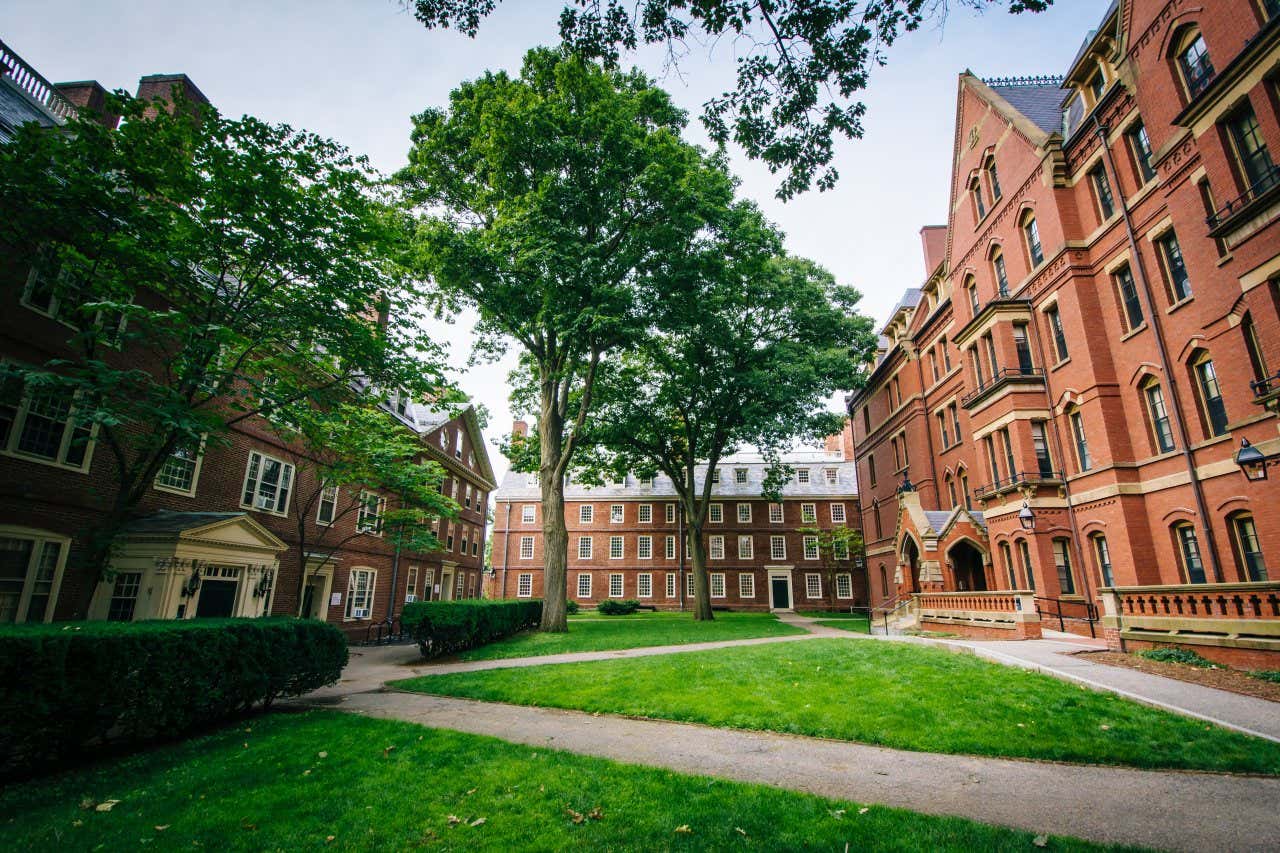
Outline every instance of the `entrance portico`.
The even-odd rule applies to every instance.
[[[767,566],[769,601],[769,607],[771,611],[794,611],[794,594],[792,584],[792,566]]]

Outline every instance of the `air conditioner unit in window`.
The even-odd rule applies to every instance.
[[[406,603],[411,603],[417,601],[417,596],[412,593],[407,594],[405,599]]]
[[[364,619],[369,617],[369,608],[353,608],[352,613],[352,617],[355,619]]]

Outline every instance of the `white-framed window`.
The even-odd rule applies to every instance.
[[[835,468],[824,468],[824,474],[825,480],[828,485],[836,485],[838,481],[838,470]]]
[[[816,505],[813,503],[802,503],[802,523],[816,523],[817,514],[816,511]]]
[[[610,536],[610,559],[622,559],[624,555],[624,538],[621,536]]]
[[[454,528],[451,527],[446,539],[446,546],[445,550],[451,552],[455,550],[455,536],[453,532]]]
[[[820,599],[822,596],[822,590],[821,575],[814,573],[805,574],[806,586],[806,596],[810,599]]]
[[[333,524],[337,514],[337,508],[339,496],[339,487],[335,484],[327,484],[322,487],[317,503],[317,524],[324,526],[329,526]]]
[[[386,498],[369,491],[362,491],[357,513],[357,531],[364,533],[381,536],[383,531],[383,517],[386,505]]]
[[[666,574],[665,588],[666,586],[666,598],[676,598],[676,591],[677,577],[676,573],[670,572]]]
[[[423,595],[423,600],[431,600],[434,590],[434,569],[428,568],[424,570]]]
[[[479,556],[479,533],[472,541],[472,556]]]
[[[593,523],[594,517],[594,509],[593,505],[587,504],[579,506],[579,511],[580,523],[588,524]]]
[[[621,598],[624,594],[624,576],[620,573],[611,573],[609,576],[609,598]]]
[[[675,523],[676,517],[676,505],[673,503],[667,503],[665,506],[665,522],[669,524]]]
[[[65,538],[47,536],[38,531],[14,530],[0,534],[0,624],[23,622],[47,622],[51,620],[70,544]]]
[[[803,536],[803,555],[805,560],[815,560],[819,559],[819,551],[818,536]]]
[[[667,536],[665,539],[665,549],[664,551],[665,559],[672,560],[676,558],[676,537],[672,536]]]
[[[523,560],[531,560],[534,556],[534,536],[521,536],[520,541],[519,558]]]
[[[686,580],[686,598],[692,598],[696,596],[695,579],[693,573],[690,571],[685,574]]]
[[[709,559],[716,560],[723,560],[725,556],[724,550],[724,537],[720,535],[709,536]]]
[[[370,619],[376,578],[376,570],[365,568],[353,568],[350,573],[344,618],[348,620]]]
[[[783,507],[782,503],[769,503],[769,519],[770,523],[777,524],[783,523],[784,518]]]
[[[717,467],[711,471],[711,480],[713,484],[718,484],[721,482],[720,471]]]
[[[842,503],[834,503],[830,505],[830,513],[832,524],[842,524],[846,523],[845,505]]]
[[[640,504],[638,507],[638,523],[647,524],[652,522],[652,504]]]
[[[785,536],[775,535],[770,537],[770,557],[774,560],[786,560],[786,541]]]
[[[464,597],[464,584],[467,578],[467,574],[460,572],[455,577],[455,589],[454,598],[459,599]]]
[[[405,603],[417,601],[417,587],[419,570],[418,566],[410,566],[407,571]]]
[[[578,555],[579,559],[589,560],[592,556],[592,545],[593,539],[589,536],[581,536],[578,540]]]
[[[750,523],[752,519],[752,508],[750,503],[737,503],[737,518],[739,523]]]
[[[801,484],[806,484],[810,483],[810,470],[806,468],[801,468],[796,470],[797,482]]]
[[[524,524],[532,524],[535,522],[536,514],[536,506],[532,504],[527,504],[522,506],[521,515],[521,522]]]
[[[723,523],[723,505],[719,503],[713,503],[709,505],[708,517],[709,523]]]
[[[851,575],[842,573],[836,575],[835,580],[837,598],[842,599],[850,599],[853,597]]]
[[[739,597],[743,599],[755,599],[755,594],[754,573],[743,572],[739,574]]]
[[[614,504],[610,506],[610,523],[622,523],[624,520],[624,506],[621,504]]]
[[[577,576],[577,597],[585,599],[592,597],[592,575],[588,573],[579,573]]]
[[[464,504],[467,509],[470,509],[472,505],[471,492],[471,485],[467,483],[464,488]]]
[[[517,598],[528,598],[532,597],[532,573],[522,573],[518,575],[517,594]]]
[[[651,488],[654,484],[655,478],[654,476],[640,476],[638,480],[639,485],[643,487],[647,487]]]
[[[199,448],[194,450],[186,447],[176,447],[157,472],[153,484],[156,489],[191,496],[195,494],[204,451],[204,442],[202,438]]]
[[[637,597],[642,598],[648,598],[652,597],[652,575],[649,573],[641,573],[637,575]]]
[[[459,490],[459,481],[456,479],[452,479],[450,485],[450,496],[452,500],[456,502],[458,500]]]
[[[734,472],[735,478],[735,483],[740,485],[748,483],[748,469],[744,468],[736,468]]]
[[[711,573],[709,577],[710,583],[710,593],[712,598],[722,598],[726,597],[725,573]]]
[[[133,621],[142,577],[142,572],[117,572],[114,580],[112,592],[108,606],[107,621]]]
[[[57,389],[46,389],[24,394],[21,380],[14,379],[0,382],[0,451],[81,471],[88,470],[95,428],[77,423],[74,393]]]
[[[738,558],[741,560],[750,560],[754,558],[753,537],[749,535],[740,535],[737,540],[738,546]]]
[[[288,511],[288,501],[294,477],[294,466],[281,460],[268,456],[257,451],[250,451],[242,495],[241,506],[284,516]]]
[[[637,546],[637,559],[652,559],[652,537],[648,535],[642,535],[638,537]]]
[[[469,539],[465,529],[460,540],[460,550],[461,554],[465,555],[468,553],[469,543]]]
[[[833,539],[832,546],[833,557],[837,560],[845,560],[849,559],[849,550],[848,541],[843,539]]]

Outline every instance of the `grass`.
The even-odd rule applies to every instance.
[[[883,745],[910,750],[1136,766],[1280,774],[1280,744],[1256,739],[1045,676],[941,650],[835,639],[628,659],[423,677],[396,682],[401,689],[478,699],[695,722],[722,727],[777,731]]]
[[[1252,670],[1247,673],[1250,677],[1271,683],[1280,684],[1280,670]]]
[[[1031,850],[1032,833],[872,806],[868,809],[811,795],[632,766],[482,737],[332,712],[271,715],[174,746],[0,790],[0,820],[6,849],[404,850],[414,848],[500,850],[844,849],[909,850]],[[1051,850],[1100,850],[1077,840],[1054,838],[1047,843]],[[95,806],[118,800],[107,812]]]
[[[843,630],[855,633],[866,634],[870,633],[868,621],[865,619],[819,619],[814,624],[821,626]]]
[[[781,622],[771,613],[718,613],[711,622],[695,622],[691,613],[646,612],[623,616],[603,616],[592,613],[570,618],[568,634],[528,632],[463,653],[459,659],[468,661],[635,648],[648,646],[673,645],[787,635],[804,634],[804,630]]]

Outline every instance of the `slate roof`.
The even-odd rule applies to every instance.
[[[1030,85],[993,85],[989,87],[1046,133],[1060,132],[1062,128],[1061,104],[1069,91],[1057,83]]]
[[[130,533],[179,533],[220,521],[245,516],[244,512],[178,512],[162,510],[147,516],[139,518],[129,523],[124,529]]]
[[[949,511],[932,511],[926,510],[925,515],[929,525],[935,532],[939,532],[944,528],[952,513]]]
[[[29,122],[35,122],[46,127],[54,126],[57,122],[50,113],[40,107],[6,75],[0,76],[0,143],[9,141],[18,127]]]

